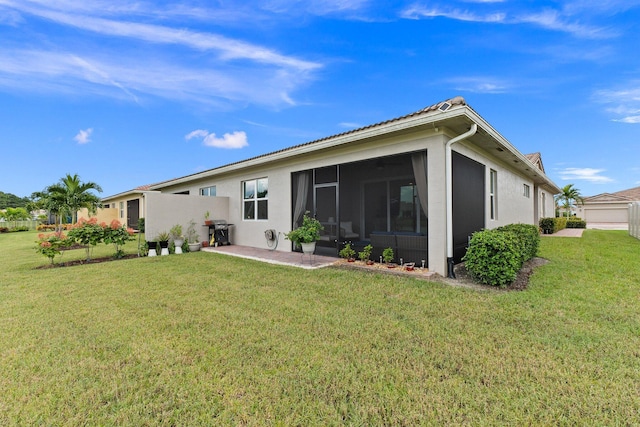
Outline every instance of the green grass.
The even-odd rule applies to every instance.
[[[528,290],[523,292],[479,291],[449,287],[439,283],[338,269],[304,270],[205,253],[136,259],[82,266],[35,270],[49,261],[33,250],[36,233],[0,234],[0,245],[4,250],[0,263],[0,425],[587,425],[633,425],[640,417],[640,243],[623,232],[586,230],[582,239],[542,238],[540,255],[552,261],[535,272]],[[84,256],[83,250],[65,253],[63,260]],[[135,243],[126,250],[135,253]]]

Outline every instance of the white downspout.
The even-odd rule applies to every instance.
[[[453,219],[452,180],[452,161],[451,146],[456,143],[472,136],[477,132],[477,124],[473,123],[469,131],[454,138],[448,141],[445,146],[445,170],[446,212],[446,234],[447,256],[447,262],[448,278],[456,278],[453,269],[453,227],[452,223]]]

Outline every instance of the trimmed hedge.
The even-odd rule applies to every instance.
[[[536,256],[539,246],[540,240],[539,229],[535,225],[518,223],[519,224],[511,224],[497,228],[497,231],[510,232],[514,233],[521,243],[523,250],[522,254],[524,263]]]
[[[516,277],[522,265],[522,255],[523,247],[515,233],[495,230],[483,230],[472,234],[468,249],[463,259],[467,270],[475,280],[481,283],[496,286],[503,286],[512,282]]]
[[[575,218],[569,218],[566,223],[566,228],[571,228],[576,229],[580,228],[581,229],[585,229],[586,227],[586,221],[583,220],[579,218],[573,217]]]
[[[567,227],[567,218],[563,217],[546,217],[544,218],[540,218],[539,223],[540,228],[544,231],[547,230],[551,230],[552,234]]]
[[[484,230],[473,234],[466,254],[463,258],[467,270],[475,280],[481,283],[496,286],[503,286],[512,282],[516,277],[524,262],[536,256],[540,242],[539,229],[535,225],[525,224],[511,224],[491,230]]]

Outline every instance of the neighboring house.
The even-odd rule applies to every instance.
[[[100,222],[110,223],[113,219],[117,219],[120,223],[134,229],[138,229],[138,219],[144,217],[144,195],[149,192],[150,185],[144,185],[131,190],[111,196],[102,199],[102,208],[98,209],[95,214],[89,215],[86,209],[79,211],[78,218],[92,216],[96,216]]]
[[[386,245],[396,248],[396,260],[424,262],[433,271],[445,276],[465,253],[470,235],[476,231],[512,223],[537,224],[539,217],[554,216],[554,195],[561,190],[545,174],[539,153],[527,157],[521,153],[476,112],[460,96],[404,116],[249,159],[149,186],[144,208],[148,235],[167,229],[176,221],[184,224],[194,218],[201,225],[204,212],[210,210],[212,219],[223,219],[232,224],[231,243],[261,248],[272,248],[274,243],[266,240],[265,230],[274,230],[279,239],[276,251],[293,251],[291,243],[283,239],[283,235],[299,224],[305,211],[309,211],[324,224],[325,230],[315,253],[336,255],[345,241],[351,241],[357,248],[371,242],[378,254]]]
[[[640,201],[640,186],[634,188],[613,193],[602,193],[594,196],[583,198],[584,204],[577,207],[577,215],[587,221],[587,223],[610,223],[627,224],[629,221],[629,207],[630,203]]]

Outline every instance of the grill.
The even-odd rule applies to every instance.
[[[220,219],[221,220],[213,220],[211,225],[209,226],[210,242],[213,246],[224,245],[231,245],[229,233],[230,229],[233,225],[228,223],[224,220]]]

